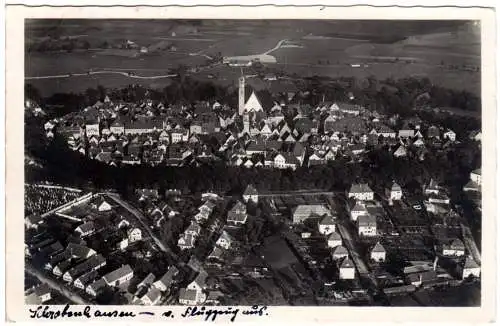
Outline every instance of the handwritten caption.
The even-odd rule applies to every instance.
[[[199,321],[215,322],[217,320],[223,318],[233,322],[241,315],[246,316],[253,316],[257,317],[268,316],[267,306],[261,306],[255,305],[249,308],[235,307],[196,306],[183,307],[177,310],[167,310],[163,312],[151,311],[125,310],[109,310],[92,306],[74,307],[67,305],[62,308],[45,305],[41,305],[34,308],[29,308],[30,319],[51,319],[92,318],[132,318],[145,315],[155,317],[157,316],[162,319],[195,319]]]

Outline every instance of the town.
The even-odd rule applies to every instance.
[[[26,299],[30,304],[48,303],[162,305],[399,305],[398,300],[409,300],[418,306],[422,296],[432,296],[432,292],[480,283],[481,261],[476,224],[481,211],[481,166],[470,166],[459,188],[451,186],[432,172],[431,157],[437,153],[445,158],[457,157],[464,143],[480,152],[481,134],[478,129],[466,134],[420,117],[418,110],[408,116],[388,115],[357,103],[351,92],[345,101],[323,100],[313,105],[302,105],[300,92],[291,92],[279,97],[261,95],[248,84],[243,74],[238,80],[237,106],[215,100],[200,101],[193,104],[169,104],[147,99],[132,103],[107,95],[93,105],[57,118],[43,119],[43,133],[48,144],[60,140],[84,162],[89,160],[111,169],[164,167],[174,171],[183,167],[204,168],[212,164],[254,172],[263,179],[247,180],[236,189],[229,191],[215,181],[208,187],[195,191],[173,187],[136,186],[127,196],[114,188],[77,188],[43,182],[25,184],[25,227]],[[348,184],[324,185],[337,175],[319,176],[316,187],[267,187],[263,176],[276,170],[293,175],[335,165],[370,167],[386,177],[383,181],[370,171],[350,177]],[[26,100],[25,113],[32,116],[44,116],[44,109],[31,99]],[[424,170],[399,173],[397,162],[415,162]]]

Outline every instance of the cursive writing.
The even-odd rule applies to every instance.
[[[78,318],[85,317],[83,318],[104,317],[119,317],[134,317],[137,315],[131,311],[118,310],[102,311],[98,309],[92,310],[92,306],[86,306],[82,308],[77,309],[71,308],[68,304],[62,309],[54,309],[49,306],[39,306],[35,309],[29,309],[30,314],[30,318],[35,319],[47,319],[70,318]]]

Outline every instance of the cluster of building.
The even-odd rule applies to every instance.
[[[55,130],[64,135],[70,148],[93,159],[112,165],[124,164],[181,165],[222,159],[229,165],[247,167],[269,167],[283,169],[324,164],[341,156],[357,160],[369,145],[389,144],[394,157],[403,157],[413,155],[422,159],[430,148],[441,148],[456,141],[456,132],[425,124],[418,118],[405,119],[402,127],[395,131],[399,117],[387,117],[354,104],[343,102],[321,102],[316,107],[300,104],[299,99],[288,102],[249,90],[245,83],[245,78],[240,78],[238,110],[218,102],[202,102],[191,105],[167,105],[147,100],[141,103],[114,103],[108,98],[77,113],[49,121],[44,125],[48,136],[53,138]]]

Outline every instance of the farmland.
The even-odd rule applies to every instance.
[[[53,21],[27,22],[26,37],[25,76],[29,77],[84,73],[90,70],[104,70],[125,71],[144,76],[164,75],[181,65],[203,67],[215,56],[240,56],[268,54],[276,58],[277,62],[268,66],[284,71],[288,74],[296,73],[300,76],[322,75],[332,77],[348,77],[365,78],[373,74],[381,78],[428,77],[434,84],[459,90],[465,89],[478,94],[480,90],[480,47],[477,27],[470,23],[458,22],[427,24],[425,29],[418,28],[418,22],[399,22],[400,28],[396,29],[393,24],[388,26],[383,38],[380,33],[384,26],[377,25],[375,29],[367,22],[362,23],[329,21],[300,22],[284,21],[181,21],[165,20],[137,21],[132,24],[126,22],[84,21],[75,20],[62,23]],[[125,76],[103,74],[98,76],[73,77],[62,80],[29,81],[45,95],[65,91],[77,92],[100,84],[106,87],[118,87],[137,82],[149,87],[161,87],[169,83],[168,79],[138,81]],[[209,74],[216,73],[221,77],[216,80],[224,85],[233,83],[241,69],[220,65],[209,69],[192,73],[193,77],[203,79]],[[76,49],[69,51],[58,49],[61,42],[70,42]],[[275,48],[280,40],[288,40],[286,45]],[[147,52],[138,52],[141,47],[148,48]],[[85,48],[78,48],[80,43],[85,43]],[[362,64],[353,68],[351,64]]]

